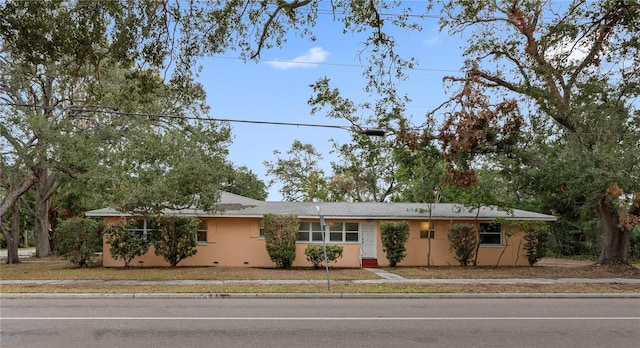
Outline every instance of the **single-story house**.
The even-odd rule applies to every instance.
[[[217,211],[210,213],[192,209],[164,212],[168,214],[195,216],[202,221],[197,237],[197,254],[180,262],[180,266],[274,267],[266,251],[262,223],[263,214],[296,214],[300,220],[295,260],[293,266],[311,266],[304,254],[305,247],[312,243],[322,243],[322,231],[317,207],[319,207],[326,223],[325,242],[343,246],[343,257],[331,265],[335,267],[373,267],[389,265],[381,242],[380,225],[386,221],[407,221],[410,226],[410,235],[406,247],[406,257],[397,265],[402,266],[427,266],[427,256],[430,249],[430,265],[457,265],[447,237],[450,225],[462,223],[474,223],[479,231],[480,245],[477,258],[477,265],[495,265],[501,254],[500,265],[528,265],[520,233],[513,234],[512,227],[502,226],[501,221],[557,221],[554,216],[521,210],[506,211],[491,207],[473,209],[457,204],[441,204],[358,202],[354,203],[336,202],[287,202],[261,201],[229,193],[223,191]],[[103,218],[106,224],[115,223],[122,217],[137,218],[136,231],[145,235],[150,232],[147,219],[119,212],[110,208],[87,211],[86,216]],[[133,260],[131,264],[135,266],[159,266],[168,265],[160,256],[156,256],[152,246],[147,254]],[[104,267],[122,267],[124,263],[111,257],[109,244],[104,243],[103,262]]]

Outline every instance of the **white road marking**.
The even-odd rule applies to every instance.
[[[302,317],[0,317],[0,320],[28,321],[63,320],[95,320],[99,321],[122,320],[138,321],[151,320],[157,321],[168,320],[214,321],[270,321],[275,320],[298,321],[461,321],[484,320],[501,320],[506,321],[519,320],[523,321],[546,320],[572,320],[576,321],[591,320],[640,320],[640,317],[390,317],[386,318],[380,317],[314,317],[310,318]]]

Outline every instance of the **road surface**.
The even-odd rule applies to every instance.
[[[4,348],[25,347],[368,347],[637,347],[640,340],[640,303],[639,299],[425,299],[47,299],[5,299],[0,302],[0,346]]]

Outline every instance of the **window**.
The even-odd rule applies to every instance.
[[[435,239],[435,229],[431,228],[429,222],[421,222],[420,225],[420,238],[423,239]]]
[[[328,224],[325,237],[327,242],[359,242],[359,223],[355,222],[332,222]],[[322,242],[322,230],[319,222],[310,222],[304,221],[299,223],[299,228],[297,240],[303,242]]]
[[[143,236],[151,243],[158,242],[161,238],[161,233],[159,229],[154,224],[153,220],[149,219],[137,219],[133,224],[131,230],[140,235]],[[207,244],[208,229],[207,225],[207,221],[201,220],[200,224],[197,231],[197,244]]]
[[[206,220],[200,220],[200,224],[197,231],[197,243],[200,244],[207,244],[208,242],[208,224]]]
[[[501,224],[497,223],[480,223],[480,228],[479,237],[481,245],[501,245],[502,234],[501,229]]]
[[[148,219],[137,219],[132,225],[130,229],[137,234],[145,237],[148,241],[152,243],[160,240],[160,232],[155,225],[152,220]]]
[[[259,223],[259,227],[258,225],[259,231],[258,238],[260,239],[264,239],[265,237],[265,233],[264,222],[262,219]]]

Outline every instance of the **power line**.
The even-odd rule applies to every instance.
[[[17,107],[34,108],[49,110],[56,110],[65,111],[73,113],[96,113],[149,118],[163,118],[188,120],[209,121],[219,122],[242,123],[267,125],[286,126],[309,127],[315,127],[339,129],[350,131],[350,127],[337,125],[302,123],[269,121],[249,120],[225,118],[218,118],[191,116],[186,116],[166,114],[141,113],[120,111],[115,108],[99,107],[65,107],[59,106],[49,107],[32,104],[6,103],[1,103],[0,105]]]
[[[325,66],[350,67],[357,67],[361,68],[363,66],[358,64],[340,63],[329,63],[319,62],[303,61],[295,60],[273,59],[265,59],[261,58],[260,61],[263,62],[271,62],[282,63],[299,64]],[[463,70],[446,69],[432,68],[411,68],[407,70],[414,71],[439,72],[452,73],[459,73]],[[222,56],[212,56],[212,58],[216,59],[239,60],[243,59],[238,57]]]

